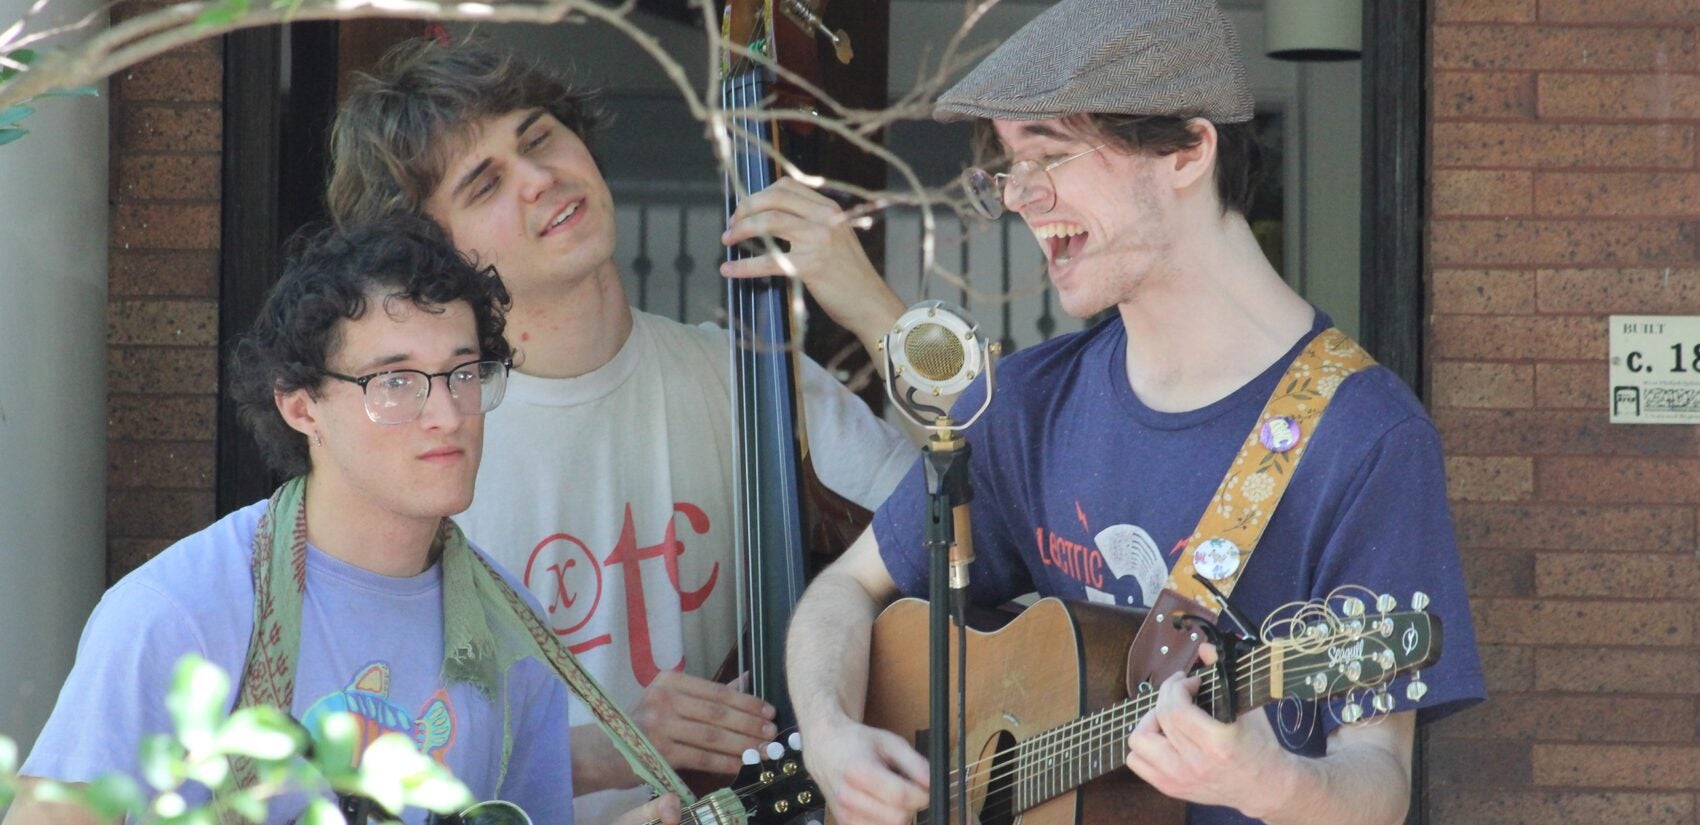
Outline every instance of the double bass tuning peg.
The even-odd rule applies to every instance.
[[[833,30],[826,26],[815,9],[808,0],[783,0],[781,7],[783,13],[800,27],[807,31],[820,34],[832,42],[836,58],[843,64],[849,64],[853,58],[854,54],[849,36],[843,29]]]

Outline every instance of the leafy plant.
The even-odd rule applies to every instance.
[[[231,680],[222,669],[192,654],[179,661],[166,702],[176,732],[148,737],[140,743],[140,767],[146,790],[125,774],[110,774],[86,784],[38,783],[31,792],[37,799],[77,804],[107,821],[128,815],[141,822],[162,825],[217,825],[220,812],[230,810],[255,823],[265,821],[268,802],[284,792],[301,791],[313,798],[298,821],[304,825],[329,825],[345,821],[326,791],[363,796],[394,812],[411,805],[442,813],[461,810],[474,800],[466,787],[400,733],[385,734],[357,755],[360,733],[358,721],[348,713],[331,714],[313,735],[284,712],[272,707],[252,707],[230,712]],[[0,736],[0,809],[9,804],[17,791],[17,748],[13,741]],[[233,756],[253,760],[259,780],[251,787],[239,788],[230,767]],[[210,803],[190,806],[183,791],[192,782],[212,790]]]
[[[27,104],[44,98],[98,96],[98,90],[92,86],[81,86],[76,88],[49,91],[27,101],[0,110],[0,146],[15,141],[29,132],[19,124],[36,110]],[[19,49],[0,55],[0,84],[7,82],[24,70],[38,55],[32,49]]]

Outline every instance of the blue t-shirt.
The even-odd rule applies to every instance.
[[[969,590],[976,604],[998,604],[1025,593],[1131,606],[1150,605],[1286,368],[1310,340],[1333,323],[1319,310],[1312,330],[1258,377],[1218,402],[1185,413],[1158,412],[1140,402],[1126,376],[1126,332],[1120,317],[1017,353],[999,364],[996,396],[986,415],[967,431],[971,452],[974,559]],[[1430,690],[1417,707],[1419,724],[1429,722],[1482,700],[1484,687],[1449,508],[1438,434],[1417,399],[1393,372],[1378,366],[1350,376],[1340,386],[1229,601],[1256,622],[1288,602],[1320,599],[1345,584],[1394,595],[1407,610],[1414,592],[1427,593],[1444,629],[1441,658],[1420,675]],[[875,515],[874,528],[886,567],[903,593],[924,598],[928,591],[927,494],[921,461]],[[1326,735],[1338,725],[1339,700],[1330,708],[1269,707],[1288,748],[1311,756],[1324,753]],[[1192,823],[1250,822],[1228,809],[1191,806]],[[978,382],[958,401],[957,410],[977,410],[984,393]],[[1403,710],[1406,678],[1390,688]]]
[[[353,713],[359,719],[363,745],[392,730],[410,736],[421,750],[449,768],[479,799],[504,798],[527,810],[537,822],[572,822],[572,789],[566,688],[546,665],[526,658],[509,669],[504,688],[512,746],[505,776],[500,775],[504,733],[503,709],[466,684],[443,684],[441,565],[409,578],[387,577],[344,563],[310,546],[292,714],[313,730],[320,716],[337,710]],[[74,665],[54,709],[20,774],[80,783],[110,772],[125,772],[141,783],[137,749],[145,735],[173,731],[164,700],[179,657],[195,652],[240,680],[252,631],[251,540],[268,503],[263,501],[237,511],[176,544],[123,579],[106,593],[85,626]],[[267,822],[284,823],[299,815],[306,799],[298,794],[274,800]],[[185,795],[192,805],[207,800],[206,790],[195,785]],[[408,809],[405,822],[423,823],[425,811]]]

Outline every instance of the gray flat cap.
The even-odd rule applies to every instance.
[[[1213,0],[1063,0],[1030,21],[938,100],[933,117],[945,121],[976,117],[1011,120],[1043,120],[1086,112],[1146,115],[1197,115],[1222,124],[1251,120],[1255,110],[1236,34]]]

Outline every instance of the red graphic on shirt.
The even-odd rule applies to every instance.
[[[1095,588],[1103,588],[1105,561],[1097,549],[1083,545],[1052,532],[1048,533],[1044,527],[1037,527],[1035,531],[1039,558],[1044,565],[1055,568],[1072,578]]]
[[[707,601],[718,580],[718,561],[711,568],[705,583],[689,591],[681,581],[679,558],[687,549],[676,533],[677,518],[669,518],[663,539],[657,544],[638,547],[631,505],[627,503],[621,532],[613,550],[599,561],[584,542],[564,532],[546,538],[533,549],[524,574],[524,583],[543,600],[552,629],[565,638],[589,624],[601,604],[603,568],[620,564],[625,593],[624,605],[628,624],[629,656],[637,683],[646,687],[664,670],[679,670],[685,665],[682,660],[664,666],[656,662],[651,640],[643,576],[644,560],[660,557],[669,585],[678,596],[681,612],[697,611]],[[674,516],[683,516],[694,534],[702,535],[710,531],[710,519],[699,506],[679,501],[673,507]],[[611,634],[604,634],[567,643],[576,655],[612,642]]]
[[[1087,533],[1092,532],[1086,515],[1078,499],[1075,503],[1076,516]]]

